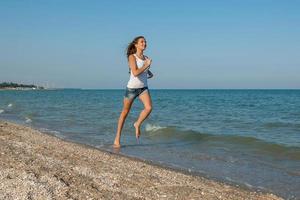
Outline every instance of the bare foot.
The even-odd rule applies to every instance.
[[[137,124],[137,122],[135,122],[134,125],[136,132],[136,138],[138,139],[140,136],[140,128]]]
[[[119,141],[117,140],[115,140],[113,146],[115,148],[120,148],[121,146]]]
[[[122,146],[119,144],[114,143],[113,146],[115,148],[120,148]]]

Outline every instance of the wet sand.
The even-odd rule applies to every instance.
[[[272,194],[252,191],[248,189],[235,186],[198,176],[188,174],[166,168],[136,159],[100,150],[83,145],[62,140],[56,137],[43,133],[31,128],[4,121],[0,121],[0,199],[73,199],[168,199],[259,199],[268,200],[282,199]]]

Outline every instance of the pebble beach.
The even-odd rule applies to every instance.
[[[141,160],[114,153],[101,150],[85,145],[69,142],[41,132],[29,127],[5,121],[0,121],[0,199],[111,199],[254,199],[273,200],[281,198],[272,194],[254,191],[244,188],[189,174],[148,163]]]

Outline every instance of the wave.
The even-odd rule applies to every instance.
[[[0,109],[0,114],[5,112],[4,111],[3,109]]]
[[[49,134],[54,135],[60,138],[65,139],[66,137],[64,134],[59,131],[46,128],[38,128],[38,130],[44,133],[45,133]]]
[[[28,117],[25,117],[25,122],[27,123],[31,123],[32,121],[33,120]]]
[[[207,133],[200,132],[192,130],[182,130],[176,127],[169,127],[151,128],[156,126],[154,125],[148,126],[148,131],[146,130],[146,135],[151,139],[160,139],[174,140],[182,142],[200,143],[212,146],[229,148],[245,150],[258,153],[259,154],[270,154],[274,156],[282,156],[291,159],[300,160],[300,147],[294,146],[288,146],[280,144],[268,142],[257,138],[248,136],[230,135],[219,135]]]
[[[9,108],[13,106],[13,105],[14,104],[10,103],[6,106]]]
[[[155,132],[162,129],[166,128],[168,127],[162,127],[158,125],[152,124],[148,124],[150,123],[146,124],[145,128],[147,132]]]

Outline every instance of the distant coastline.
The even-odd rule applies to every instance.
[[[42,90],[46,89],[44,87],[31,84],[32,85],[26,84],[21,84],[10,82],[3,82],[1,83],[0,84],[0,90]]]

